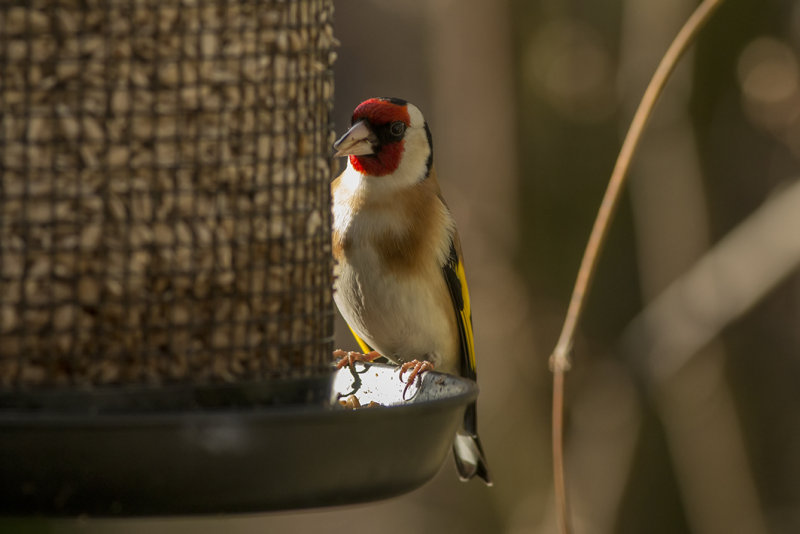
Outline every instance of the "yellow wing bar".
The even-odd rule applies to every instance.
[[[473,328],[470,299],[463,263],[459,256],[456,268],[456,275],[460,283],[462,291],[463,308],[459,310],[460,328],[464,330],[465,349],[469,367],[474,377],[476,369]]]
[[[372,351],[372,348],[362,339],[356,333],[348,323],[348,327],[359,346],[362,352],[362,353],[366,354]]]
[[[443,274],[450,293],[456,315],[461,342],[461,375],[476,380],[476,368],[472,320],[469,294],[457,235],[453,235],[448,259],[442,267]]]

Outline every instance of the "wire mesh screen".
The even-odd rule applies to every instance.
[[[237,381],[298,371],[306,375],[329,364],[332,324],[329,196],[333,51],[332,0],[25,0],[0,2],[0,386],[5,387],[98,384]]]

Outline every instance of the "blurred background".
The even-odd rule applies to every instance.
[[[800,533],[800,250],[800,2],[785,0],[729,0],[715,16],[672,78],[648,128],[603,256],[576,346],[573,369],[567,376],[567,475],[576,533]],[[336,32],[341,44],[336,68],[336,132],[344,132],[353,107],[370,96],[399,96],[419,105],[431,126],[441,186],[460,227],[472,297],[479,369],[481,433],[496,486],[459,482],[449,459],[433,482],[401,498],[354,507],[249,516],[156,520],[73,520],[5,525],[12,532],[105,533],[407,532],[512,533],[554,532],[550,444],[550,375],[546,359],[557,338],[586,238],[628,123],[660,56],[696,5],[695,1],[468,0],[336,1]],[[337,331],[338,347],[356,348],[342,322]],[[346,454],[347,443],[330,443],[330,454]]]

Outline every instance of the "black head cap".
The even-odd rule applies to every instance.
[[[387,101],[391,103],[396,105],[405,106],[408,102],[405,100],[400,98],[394,97],[377,97],[381,100]]]

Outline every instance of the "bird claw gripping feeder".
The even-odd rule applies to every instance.
[[[445,456],[463,407],[477,395],[473,384],[429,372],[414,402],[389,409],[347,411],[339,406],[333,386],[330,197],[334,39],[331,0],[13,0],[0,4],[0,480],[0,514],[115,515],[236,512],[324,505],[383,497],[411,489],[433,476]],[[347,439],[374,443],[363,462],[343,460],[329,451],[349,446]],[[364,384],[394,370],[375,365],[361,369]],[[337,374],[337,383],[351,374],[346,368]],[[343,383],[343,393],[358,387]]]

